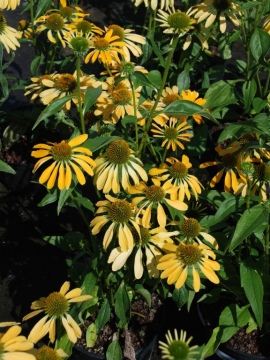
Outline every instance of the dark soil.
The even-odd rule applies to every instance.
[[[135,351],[149,344],[153,338],[155,339],[161,327],[162,315],[161,303],[156,295],[152,295],[152,300],[151,309],[144,300],[138,300],[133,303],[131,309],[131,319],[129,325],[128,330],[123,330],[121,333],[119,342],[127,359],[131,358]],[[106,324],[98,335],[96,342],[94,347],[87,347],[86,342],[86,330],[91,323],[95,321],[97,315],[96,311],[91,317],[84,322],[85,326],[81,326],[83,334],[81,339],[76,344],[77,349],[83,348],[86,351],[95,353],[101,355],[105,355],[106,350],[115,337],[117,329],[117,319],[112,313],[110,321]]]

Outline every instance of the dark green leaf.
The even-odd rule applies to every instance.
[[[39,16],[43,14],[49,9],[51,4],[51,0],[41,0],[43,1],[38,1],[37,4],[38,4],[37,9],[35,15],[34,19],[35,18],[36,20]]]
[[[251,306],[252,310],[254,314],[259,327],[261,328],[263,323],[263,300],[264,290],[262,281],[261,277],[257,271],[257,270],[250,267],[248,263],[240,263],[240,269],[241,285],[244,289],[246,295]]]
[[[0,171],[12,174],[16,174],[15,170],[9,165],[2,160],[0,158]]]
[[[122,282],[119,287],[115,294],[115,312],[120,321],[119,325],[121,328],[125,327],[128,322],[130,319],[130,308],[131,306],[130,301],[126,287],[124,283]]]
[[[59,99],[55,100],[44,109],[36,121],[32,129],[33,130],[35,129],[38,124],[42,121],[55,114],[64,106],[66,102],[74,97],[73,95],[69,95]]]
[[[249,209],[245,210],[238,222],[232,239],[229,248],[230,251],[234,250],[236,247],[250,235],[256,231],[257,227],[261,226],[262,223],[268,220],[268,212],[264,206],[259,204]]]
[[[108,347],[106,354],[106,360],[122,360],[122,352],[121,348],[117,339],[113,341],[112,341]]]
[[[253,33],[253,34],[250,41],[250,49],[252,54],[256,61],[263,60],[268,52],[269,52],[270,46],[270,35],[265,31],[259,28],[257,28]]]
[[[190,88],[190,80],[189,71],[185,70],[178,75],[177,80],[177,86],[179,90],[179,94],[180,93],[184,90],[186,90]]]
[[[100,95],[102,91],[102,86],[98,86],[100,87],[87,89],[86,93],[85,94],[83,108],[83,115],[85,115],[88,110],[92,107]]]
[[[97,337],[98,330],[97,332],[95,323],[91,323],[88,327],[86,331],[86,345],[89,347],[94,347]]]
[[[207,108],[211,110],[215,108],[223,108],[228,105],[231,104],[235,103],[237,101],[235,97],[233,89],[233,85],[229,83],[222,80],[219,81],[211,85],[209,89],[206,92],[204,97],[207,101],[205,105]]]
[[[147,86],[156,90],[156,87],[151,83],[146,75],[141,72],[137,71],[136,70],[133,74],[133,77],[137,79],[139,83],[139,85],[143,86]]]
[[[102,329],[105,324],[109,321],[110,317],[111,309],[108,299],[105,298],[103,303],[98,313],[98,315],[95,322],[96,323],[96,327],[97,333]]]
[[[255,80],[253,78],[252,80],[244,82],[242,89],[243,94],[243,98],[245,110],[246,113],[248,113],[250,109],[251,105],[256,93],[257,89],[257,85]]]

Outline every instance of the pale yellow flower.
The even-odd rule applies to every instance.
[[[20,5],[21,0],[0,0],[0,9],[5,9],[10,10],[8,9],[14,10],[16,7]]]
[[[20,47],[20,44],[17,39],[18,38],[18,34],[17,30],[7,25],[7,22],[5,18],[0,9],[0,44],[1,42],[8,53],[12,50],[16,50],[17,47]]]
[[[71,186],[72,178],[72,172],[74,172],[76,178],[81,185],[85,184],[86,180],[81,168],[91,176],[93,175],[93,166],[95,166],[95,162],[91,157],[92,153],[88,148],[79,146],[87,140],[88,136],[87,134],[83,134],[66,141],[64,140],[59,143],[38,144],[34,146],[34,149],[31,154],[34,157],[39,159],[34,167],[33,172],[37,171],[39,167],[49,160],[54,160],[42,173],[39,179],[39,183],[43,184],[47,182],[47,188],[50,189],[54,187],[57,177],[58,177],[57,185],[60,190],[67,189]]]
[[[49,334],[49,338],[52,343],[54,343],[56,334],[56,323],[60,322],[65,329],[68,337],[71,342],[74,343],[81,337],[82,332],[79,326],[69,313],[71,303],[82,302],[91,299],[92,295],[82,295],[82,289],[78,288],[69,291],[70,287],[70,282],[66,281],[61,287],[59,292],[53,292],[46,297],[42,297],[38,300],[32,303],[31,308],[34,311],[24,316],[23,321],[25,321],[43,312],[46,314],[42,319],[37,322],[30,332],[28,337],[29,341],[36,343],[47,334]]]

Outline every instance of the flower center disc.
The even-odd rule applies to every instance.
[[[180,244],[177,249],[176,254],[179,260],[186,266],[194,265],[196,264],[200,261],[201,257],[201,252],[196,244],[187,244],[189,245],[184,244]]]
[[[190,23],[190,17],[184,13],[179,11],[173,13],[168,16],[168,23],[171,28],[178,30],[184,30],[189,27]]]
[[[132,216],[132,209],[130,203],[129,203],[125,200],[118,200],[111,204],[111,205],[108,211],[108,214],[111,220],[116,223],[126,223],[129,221]]]
[[[266,182],[270,182],[270,165],[268,165],[261,163],[263,164],[255,165],[254,166],[256,177],[259,181]]]
[[[170,171],[171,175],[174,179],[181,179],[186,177],[188,173],[188,170],[185,164],[181,162],[176,162],[178,163],[175,163],[170,167]]]
[[[171,94],[167,95],[165,98],[164,96],[163,102],[167,105],[168,105],[174,102],[175,101],[180,100],[181,98],[179,94]]]
[[[188,358],[189,350],[189,346],[181,340],[173,340],[169,345],[168,347],[168,351],[172,359],[179,359],[184,360]]]
[[[125,88],[122,88],[112,91],[112,97],[114,104],[119,105],[126,105],[130,104],[131,100],[132,100],[132,96],[130,92]]]
[[[63,74],[65,75],[60,75],[55,81],[56,87],[62,92],[71,92],[76,89],[77,85],[76,79],[75,79],[73,75],[69,74]]]
[[[36,359],[39,360],[60,360],[61,358],[54,349],[51,348],[47,346],[43,346],[37,350],[35,354]]]
[[[164,133],[164,137],[169,140],[176,140],[178,135],[178,134],[177,130],[173,127],[167,127],[169,128],[165,128]]]
[[[57,14],[53,14],[49,16],[46,21],[45,24],[47,28],[53,31],[58,31],[62,29],[64,25],[64,21],[61,15]]]
[[[118,164],[123,164],[128,162],[131,151],[128,144],[123,140],[117,140],[112,143],[111,143],[106,152],[106,155],[108,159],[111,163]]]
[[[228,153],[229,154],[225,154],[222,158],[222,161],[225,167],[230,168],[230,169],[236,166],[237,165],[237,161],[235,155]]]
[[[64,314],[69,310],[69,305],[68,301],[65,297],[65,296],[58,292],[54,292],[49,295],[45,300],[45,312],[51,317],[56,317],[56,318],[60,317]]]
[[[231,2],[231,0],[215,0],[213,1],[213,5],[217,10],[221,11],[224,11],[230,8]]]
[[[110,44],[105,38],[97,37],[94,42],[95,46],[96,49],[99,50],[106,50],[108,49]]]
[[[76,24],[76,28],[77,30],[82,32],[84,34],[88,33],[89,31],[90,33],[93,27],[92,25],[89,21],[85,20],[83,20],[81,21]]]
[[[185,219],[180,226],[180,228],[182,232],[184,237],[191,238],[193,238],[199,235],[201,228],[199,223],[196,219],[192,218],[188,218],[190,219]]]
[[[152,202],[159,202],[163,200],[165,196],[165,194],[164,190],[160,187],[155,185],[151,185],[151,186],[147,188],[146,193],[146,198]]]
[[[89,48],[89,43],[87,39],[83,37],[79,36],[76,37],[71,39],[70,41],[70,45],[74,52],[81,53],[85,53]]]
[[[71,148],[65,140],[62,140],[61,143],[55,143],[52,148],[51,151],[52,156],[55,161],[64,161],[69,160],[72,152]]]

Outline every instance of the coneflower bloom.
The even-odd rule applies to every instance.
[[[173,157],[166,158],[167,163],[163,164],[161,168],[153,168],[149,170],[149,175],[153,176],[157,179],[165,183],[169,182],[176,186],[178,190],[175,194],[172,194],[172,199],[176,198],[183,202],[186,196],[189,201],[193,195],[197,201],[198,196],[203,188],[203,186],[200,182],[197,177],[188,173],[189,170],[192,166],[187,156],[183,155],[181,161]]]
[[[116,194],[120,192],[120,183],[124,190],[125,190],[131,186],[130,179],[136,186],[141,180],[147,181],[148,177],[146,172],[143,167],[143,163],[139,159],[135,157],[134,152],[125,140],[114,140],[108,147],[105,153],[101,155],[95,160],[96,164],[94,168],[94,183],[98,190],[102,190],[105,194],[112,190]]]
[[[67,73],[61,74],[56,73],[52,76],[47,77],[45,76],[41,79],[42,85],[47,88],[42,90],[39,94],[40,99],[44,105],[49,105],[53,101],[64,97],[70,95],[74,95],[73,99],[67,101],[63,107],[64,110],[70,110],[71,106],[71,102],[77,105],[78,103],[78,90],[77,73],[76,71],[72,74]],[[82,104],[84,101],[84,96],[88,88],[95,88],[103,84],[95,79],[94,75],[84,75],[81,71],[80,78],[80,82],[81,98]]]
[[[138,185],[129,187],[127,192],[135,196],[132,200],[132,204],[138,208],[136,217],[142,215],[142,226],[149,228],[151,223],[151,219],[153,215],[154,211],[156,211],[156,215],[157,221],[160,227],[165,228],[167,220],[167,216],[163,206],[170,206],[180,211],[186,211],[188,207],[184,202],[176,199],[174,200],[171,199],[171,195],[176,192],[177,192],[177,188],[169,182],[160,186],[160,182],[155,179],[152,179],[154,185],[147,186],[144,182],[140,182]]]
[[[135,216],[135,211],[134,207],[131,203],[124,199],[115,198],[107,194],[105,196],[107,200],[98,201],[96,205],[98,208],[96,212],[97,216],[91,221],[90,226],[92,229],[92,234],[95,235],[99,233],[103,226],[104,226],[108,223],[111,223],[107,229],[104,236],[103,241],[103,245],[104,249],[107,249],[111,242],[115,234],[117,234],[118,244],[123,252],[133,248],[134,241],[132,233],[130,229],[130,225],[132,225],[139,230],[139,227],[134,220]]]
[[[35,22],[38,26],[35,33],[39,34],[43,31],[47,31],[47,36],[49,41],[53,43],[57,43],[59,40],[64,48],[66,45],[64,38],[65,34],[69,31],[69,27],[67,23],[67,19],[62,16],[58,13],[54,13],[50,14],[46,14],[38,18]]]
[[[268,33],[270,34],[270,15],[266,17],[262,25],[262,29]]]
[[[85,185],[86,180],[81,168],[91,176],[93,175],[93,166],[95,166],[95,162],[91,157],[92,153],[88,148],[80,146],[82,144],[87,140],[88,136],[86,133],[73,138],[68,141],[64,140],[59,143],[38,144],[34,146],[34,149],[31,154],[34,157],[39,159],[35,165],[33,171],[34,174],[46,161],[52,160],[53,162],[44,170],[39,178],[39,183],[43,184],[47,182],[47,188],[49,189],[53,188],[58,177],[57,185],[60,190],[67,189],[70,187],[72,179],[72,172],[74,172],[77,180],[81,185]]]
[[[215,20],[219,19],[219,29],[223,34],[226,30],[226,16],[237,28],[240,24],[239,20],[236,15],[240,15],[240,6],[236,4],[231,0],[206,0],[198,5],[194,7],[194,8],[190,13],[190,15],[194,15],[195,18],[199,23],[206,20],[205,25],[206,28],[210,27],[215,21]]]
[[[20,44],[17,39],[18,38],[18,34],[17,30],[7,25],[7,23],[6,19],[2,13],[1,10],[1,6],[0,9],[0,44],[1,42],[8,53],[12,50],[16,50],[16,47],[20,47]]]
[[[91,15],[88,13],[84,13],[83,9],[77,6],[62,6],[64,7],[60,7],[60,9],[52,9],[47,12],[47,13],[56,12],[54,13],[59,13],[62,17],[67,19],[69,21],[67,22],[74,23],[81,22],[84,18],[85,17]]]
[[[180,96],[178,87],[175,85],[171,87],[165,87],[161,94],[160,101],[164,103],[165,106],[167,106],[174,102],[174,101],[181,100],[181,96]]]
[[[14,10],[16,7],[20,5],[20,1],[22,0],[0,0],[0,9]]]
[[[46,314],[42,319],[38,321],[29,334],[28,338],[30,342],[36,343],[47,334],[49,334],[49,339],[53,344],[55,340],[57,323],[60,322],[65,329],[68,337],[71,342],[74,343],[81,337],[82,332],[79,326],[71,316],[69,313],[71,303],[82,302],[91,299],[92,295],[82,295],[82,289],[78,288],[69,291],[70,287],[70,282],[66,281],[61,287],[59,292],[53,292],[46,297],[42,297],[38,300],[32,303],[31,308],[34,311],[24,316],[23,321],[25,321],[43,312]]]
[[[126,115],[136,115],[137,117],[141,117],[140,111],[136,110],[139,101],[141,86],[137,87],[134,91],[135,103],[134,105],[132,91],[129,80],[125,79],[119,82],[115,82],[115,80],[113,77],[109,77],[103,84],[103,88],[104,90],[100,96],[97,100],[95,104],[96,109],[94,113],[98,116],[102,115],[104,121],[113,122],[111,123],[115,124],[122,118]]]
[[[112,263],[112,270],[117,271],[123,267],[132,253],[135,254],[133,268],[134,266],[134,275],[136,279],[140,279],[143,275],[145,268],[150,276],[156,278],[159,276],[159,272],[157,268],[158,259],[162,256],[162,249],[165,243],[173,243],[171,236],[179,235],[179,231],[169,232],[164,228],[160,228],[149,229],[139,225],[139,234],[136,228],[132,227],[130,229],[133,235],[134,243],[134,247],[129,249],[126,251],[122,251],[120,247],[114,248],[111,252],[107,263]]]
[[[118,25],[113,24],[108,27],[107,31],[112,29],[113,31],[113,35],[115,35],[119,37],[119,41],[125,42],[125,46],[123,48],[125,61],[130,62],[130,52],[136,57],[138,57],[142,55],[142,48],[135,44],[137,43],[142,45],[146,43],[146,39],[142,36],[137,34],[134,34],[134,30],[132,29],[125,29],[121,27]]]
[[[25,360],[35,360],[35,356],[26,352],[33,348],[34,344],[24,336],[20,335],[22,328],[15,323],[11,322],[1,322],[0,327],[4,327],[11,326],[5,333],[0,332],[0,359],[7,360],[12,360],[16,359]]]
[[[86,55],[85,59],[85,63],[88,63],[90,61],[93,63],[98,60],[99,62],[104,64],[107,66],[112,64],[116,62],[120,63],[119,54],[125,55],[123,48],[126,44],[122,41],[119,40],[119,36],[113,35],[113,28],[112,30],[107,31],[104,36],[95,35],[92,40],[92,44],[90,46],[90,52]]]
[[[33,77],[31,78],[32,84],[25,86],[25,90],[28,90],[23,94],[26,96],[32,94],[31,101],[33,101],[38,97],[41,92],[47,88],[45,84],[43,84],[43,80],[48,80],[53,81],[54,77],[56,73],[51,73],[53,74],[47,74],[43,75],[40,77]]]
[[[189,346],[189,345],[192,340],[192,336],[186,341],[186,331],[181,330],[179,336],[177,329],[174,329],[174,339],[169,329],[166,335],[165,333],[166,342],[159,341],[159,348],[162,354],[162,359],[174,360],[178,359],[185,360],[194,360],[198,357],[199,351],[197,351],[198,345]]]
[[[184,286],[188,277],[191,277],[194,291],[199,292],[201,285],[201,275],[203,275],[209,280],[215,284],[219,284],[219,279],[215,272],[220,269],[220,264],[215,260],[216,256],[212,250],[206,244],[197,244],[196,242],[188,243],[182,241],[177,244],[165,244],[163,248],[167,253],[159,259],[157,269],[162,271],[160,276],[162,280],[166,278],[169,285],[174,284],[176,289],[179,289]]]
[[[174,117],[170,117],[168,122],[161,126],[152,121],[152,127],[151,131],[154,133],[153,137],[159,138],[163,140],[161,146],[164,147],[166,146],[166,149],[172,149],[172,151],[176,151],[178,146],[181,150],[185,149],[183,142],[189,142],[193,135],[190,131],[192,128],[192,126],[188,125],[186,121],[182,121]]]
[[[179,10],[175,10],[174,7],[167,9],[168,12],[164,12],[166,11],[160,9],[158,10],[158,14],[157,21],[161,23],[160,26],[166,29],[162,32],[169,34],[179,34],[179,36],[182,36],[187,32],[192,29],[194,29],[194,25],[196,22],[196,20],[192,19],[188,14]]]
[[[240,166],[239,159],[234,152],[226,152],[221,158],[220,160],[204,162],[198,167],[205,168],[211,166],[219,166],[223,168],[211,179],[210,183],[210,187],[215,187],[218,182],[219,182],[225,173],[224,190],[226,192],[230,192],[230,190],[237,191],[238,186],[238,182],[237,173],[240,177],[239,166]],[[220,155],[222,149],[219,145],[215,149]]]
[[[102,35],[104,32],[104,30],[100,28],[93,23],[92,23],[89,21],[84,19],[84,20],[78,22],[70,25],[74,27],[75,31],[76,30],[84,35],[91,34],[91,35],[95,34]]]

